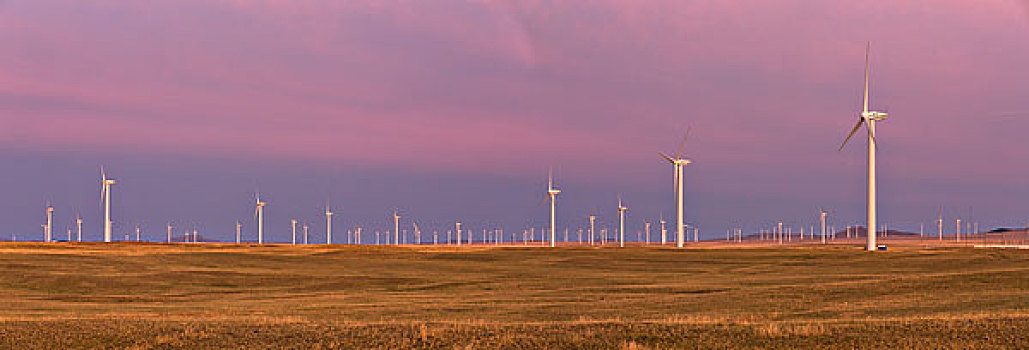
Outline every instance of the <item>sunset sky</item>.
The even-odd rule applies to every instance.
[[[860,110],[865,44],[872,42],[872,108],[891,113],[879,126],[880,223],[917,232],[919,221],[929,226],[942,204],[948,234],[956,217],[981,222],[983,227],[1026,225],[1029,212],[1029,2],[989,0],[863,1],[786,0],[688,1],[454,1],[226,0],[124,1],[0,0],[0,161],[3,165],[4,200],[0,202],[0,238],[40,239],[46,201],[57,206],[55,236],[63,237],[76,208],[85,216],[84,238],[100,238],[99,168],[103,163],[118,183],[114,188],[115,229],[119,237],[140,222],[150,240],[163,240],[165,222],[174,221],[177,230],[194,225],[215,238],[230,240],[237,218],[253,240],[253,192],[259,189],[268,203],[267,227],[271,240],[289,240],[289,219],[310,220],[313,234],[324,232],[323,206],[328,197],[337,211],[336,241],[345,240],[341,227],[363,226],[367,235],[391,226],[394,206],[425,229],[448,229],[459,219],[476,232],[488,225],[514,231],[547,225],[549,210],[543,203],[548,166],[553,166],[563,194],[558,198],[559,228],[578,229],[592,212],[609,228],[617,224],[616,199],[619,193],[629,206],[629,231],[642,230],[642,221],[673,217],[672,168],[657,152],[673,152],[688,125],[693,127],[687,149],[693,164],[686,168],[687,221],[696,223],[705,237],[723,237],[728,226],[742,225],[748,234],[781,219],[792,225],[812,225],[820,207],[832,209],[838,228],[864,219],[865,141],[858,137],[841,152],[836,151]]]

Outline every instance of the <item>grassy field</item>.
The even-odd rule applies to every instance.
[[[0,348],[132,347],[137,348],[770,348],[824,347],[919,348],[1029,348],[1029,251],[958,248],[903,248],[873,255],[854,248],[698,249],[642,248],[501,248],[181,245],[0,243]]]

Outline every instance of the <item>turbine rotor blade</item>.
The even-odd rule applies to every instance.
[[[843,148],[852,137],[860,128],[865,121],[864,117],[859,117],[859,119],[857,123],[851,130],[837,151],[841,151]]]
[[[864,91],[863,112],[868,113],[869,97],[869,87],[870,53],[870,41],[866,45],[866,60],[864,82]]]
[[[687,127],[686,133],[685,134],[680,144],[677,155],[676,154],[676,159],[681,159],[681,158],[685,153],[685,148],[687,141],[689,135],[691,130],[691,127]]]
[[[659,156],[660,155],[665,159],[671,163],[673,164],[675,163],[674,159],[667,155],[662,152],[659,152]]]

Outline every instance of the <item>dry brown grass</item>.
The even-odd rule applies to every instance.
[[[203,347],[390,348],[704,348],[887,347],[892,348],[1029,347],[1029,251],[1007,250],[903,248],[884,254],[869,254],[854,248],[727,249],[609,248],[566,247],[557,249],[533,248],[371,247],[94,244],[0,244],[0,294],[6,295],[0,318],[0,347],[54,347],[191,348]]]

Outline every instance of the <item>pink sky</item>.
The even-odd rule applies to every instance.
[[[125,2],[50,0],[0,1],[0,149],[17,156],[75,151],[100,159],[111,156],[225,158],[259,162],[298,161],[314,166],[342,164],[349,169],[396,169],[402,165],[423,173],[536,180],[549,164],[559,168],[564,181],[657,192],[666,190],[671,170],[656,157],[658,151],[671,151],[687,124],[694,127],[690,149],[699,173],[690,186],[703,193],[734,195],[809,192],[816,198],[844,198],[859,193],[863,163],[861,141],[841,153],[835,151],[859,109],[864,44],[873,43],[873,107],[889,110],[892,118],[881,126],[881,170],[884,178],[949,184],[968,194],[986,187],[1021,198],[1029,193],[1022,173],[1028,172],[1026,128],[1029,124],[1029,10],[1021,1],[400,1],[199,1]],[[907,193],[905,197],[928,197],[928,207],[955,196],[935,193]],[[1007,207],[1028,202],[993,198]]]

